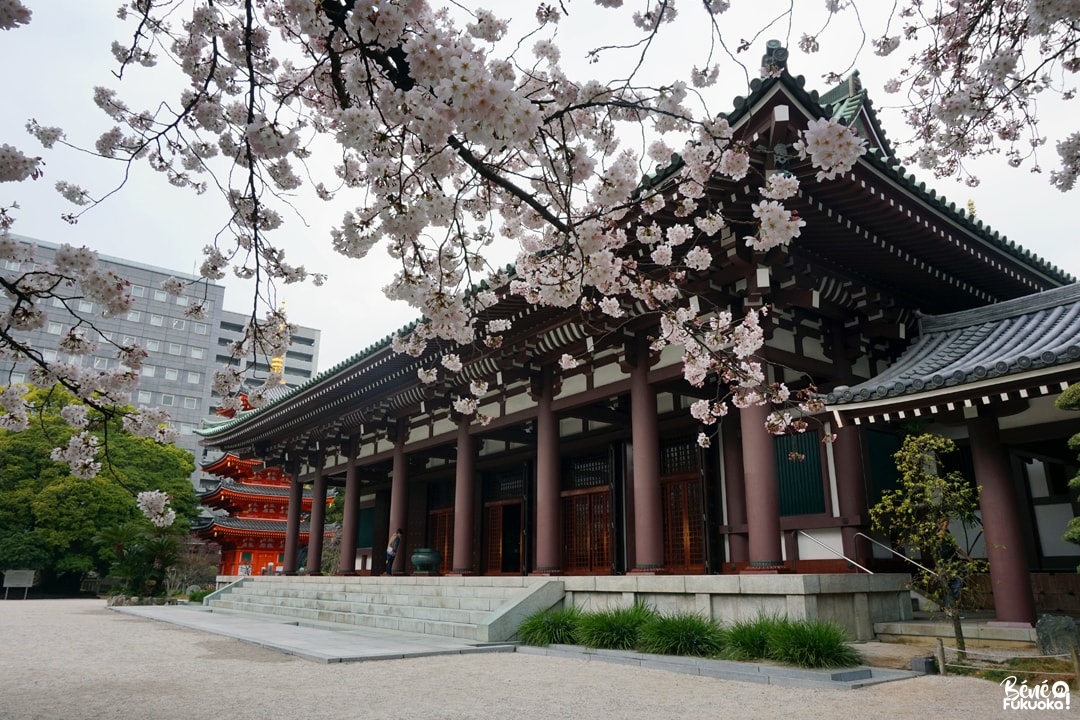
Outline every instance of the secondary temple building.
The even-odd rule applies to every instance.
[[[1013,244],[908,175],[893,154],[857,76],[820,97],[785,70],[779,77],[755,81],[749,96],[737,99],[728,121],[751,147],[756,172],[766,174],[811,119],[836,115],[857,128],[871,149],[844,178],[820,183],[792,151],[790,169],[805,180],[793,206],[808,224],[789,247],[756,254],[733,232],[716,236],[713,267],[692,277],[691,289],[712,305],[740,312],[769,305],[763,357],[771,377],[797,389],[811,380],[829,399],[817,430],[775,438],[762,429],[768,408],[751,406],[726,417],[711,448],[703,450],[694,442],[700,429],[687,408],[713,389],[697,390],[684,381],[678,351],[649,352],[658,321],[649,315],[618,326],[573,309],[535,307],[509,296],[486,311],[485,318],[514,320],[499,349],[474,348],[459,376],[428,387],[416,375],[446,348],[418,358],[394,353],[387,338],[266,405],[200,431],[206,445],[284,468],[290,478],[284,571],[297,570],[304,486],[314,491],[311,528],[319,528],[328,486],[344,491],[343,544],[339,567],[321,567],[321,533],[313,530],[306,571],[355,574],[358,552],[374,557],[373,573],[382,572],[381,545],[395,527],[407,530],[394,572],[408,572],[410,551],[423,546],[441,553],[440,572],[467,575],[558,575],[820,573],[903,570],[859,534],[868,532],[867,509],[897,480],[892,458],[905,424],[916,421],[959,442],[970,478],[984,488],[980,499],[997,621],[1028,624],[1056,602],[1054,577],[1075,576],[1078,550],[1059,540],[1076,507],[1065,483],[1077,470],[1065,440],[1080,429],[1079,419],[1053,409],[1053,397],[1080,376],[1080,297],[1074,278]],[[485,427],[453,415],[446,399],[464,392],[473,379],[491,382],[479,409],[494,419]],[[708,189],[731,216],[749,217],[752,199],[740,184],[716,178]],[[569,372],[557,366],[563,352],[589,360]],[[821,443],[823,431],[839,436],[833,444]]]

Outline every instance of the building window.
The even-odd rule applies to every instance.
[[[42,355],[44,359],[48,362],[55,362],[58,357],[58,352],[54,349],[47,349],[42,351]]]
[[[206,355],[206,348],[196,347],[190,347],[190,354],[191,358],[199,360],[205,359]]]
[[[206,335],[208,330],[208,326],[204,323],[196,322],[194,325],[194,333],[201,335]]]
[[[138,402],[141,404],[149,404],[152,400],[152,393],[141,389],[138,393]]]
[[[175,399],[174,395],[168,394],[163,394],[161,398],[161,404],[164,406],[173,406],[175,403]]]
[[[147,339],[147,351],[160,351],[160,341],[155,339]]]
[[[22,373],[12,373],[10,376],[10,380],[11,384],[17,384],[25,382],[25,375]]]
[[[178,295],[175,300],[176,305],[183,306],[187,306],[189,303],[189,298],[185,296]]]
[[[165,368],[165,379],[168,380],[174,380],[174,381],[178,379],[178,370],[175,368]]]
[[[164,291],[156,288],[153,292],[153,296],[154,300],[158,301],[163,302],[167,301],[167,293]]]
[[[179,344],[175,343],[168,343],[167,352],[171,355],[181,355],[182,353],[183,346]]]
[[[109,362],[108,358],[100,357],[94,357],[93,364],[94,369],[103,370],[108,370]]]
[[[129,311],[127,316],[127,320],[133,322],[141,322],[141,312],[136,310]]]
[[[178,330],[182,331],[186,329],[186,323],[184,319],[178,318],[173,318],[172,321],[172,327],[174,330]]]
[[[136,285],[131,285],[131,295],[134,297],[145,297],[146,293],[146,289],[144,286]]]
[[[201,381],[201,373],[197,372],[187,372],[187,382],[191,384],[199,384]]]
[[[126,346],[132,346],[136,344],[138,340],[135,336],[127,335],[123,335],[123,344]]]
[[[150,314],[150,323],[152,326],[161,327],[164,325],[164,316],[156,314]]]
[[[4,260],[4,269],[12,271],[20,271],[20,262],[12,260]]]
[[[62,324],[57,322],[49,322],[47,328],[47,333],[57,335],[62,334],[63,330]]]
[[[85,300],[80,300],[78,303],[78,311],[85,313],[91,313],[93,310],[93,303],[89,301]]]
[[[190,397],[183,397],[183,405],[185,409],[197,409],[199,404],[198,398]]]
[[[192,435],[194,431],[194,425],[189,423],[180,423],[180,435]]]
[[[151,365],[144,365],[142,368],[141,375],[145,377],[155,377],[157,368]]]
[[[824,477],[820,451],[821,441],[817,432],[810,431],[800,434],[778,436],[774,439],[778,477],[780,516],[819,514],[826,511]]]

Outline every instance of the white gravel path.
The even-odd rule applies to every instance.
[[[484,654],[326,665],[284,655],[227,638],[109,611],[101,600],[10,600],[0,603],[0,718],[16,720],[166,719],[269,720],[300,718],[336,719],[585,718],[600,720],[631,718],[719,719],[724,718],[848,718],[963,719],[1016,718],[1018,711],[1002,709],[1003,690],[993,682],[967,678],[930,676],[851,691],[790,688],[720,680],[610,664],[519,654]],[[1025,716],[1064,716],[1070,713],[1030,711]]]

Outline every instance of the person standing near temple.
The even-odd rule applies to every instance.
[[[386,564],[385,571],[387,575],[393,575],[393,569],[396,558],[401,542],[403,534],[403,529],[398,528],[390,538],[386,550]]]

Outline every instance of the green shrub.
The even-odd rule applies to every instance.
[[[575,644],[578,625],[581,617],[581,612],[573,607],[562,610],[554,611],[548,610],[535,613],[524,620],[518,629],[518,637],[521,642],[527,645],[540,646],[547,646],[553,644]]]
[[[578,642],[589,647],[622,650],[632,649],[638,645],[640,628],[656,617],[656,612],[645,604],[636,603],[630,607],[583,613],[580,618],[576,637]]]
[[[726,627],[723,632],[725,645],[724,656],[733,660],[756,660],[768,657],[769,645],[769,638],[777,628],[788,622],[786,617],[771,615],[761,615],[754,619],[735,622]]]
[[[692,613],[676,613],[668,615],[655,615],[641,627],[639,649],[644,652],[662,654],[703,656],[710,657],[719,655],[724,648],[724,633],[720,625],[714,621]]]
[[[215,590],[210,589],[201,589],[188,593],[187,598],[189,602],[194,603],[202,602],[203,599]]]
[[[847,644],[845,631],[837,623],[805,620],[779,622],[768,635],[768,657],[773,660],[809,668],[848,667],[859,664],[861,659],[857,651]]]

